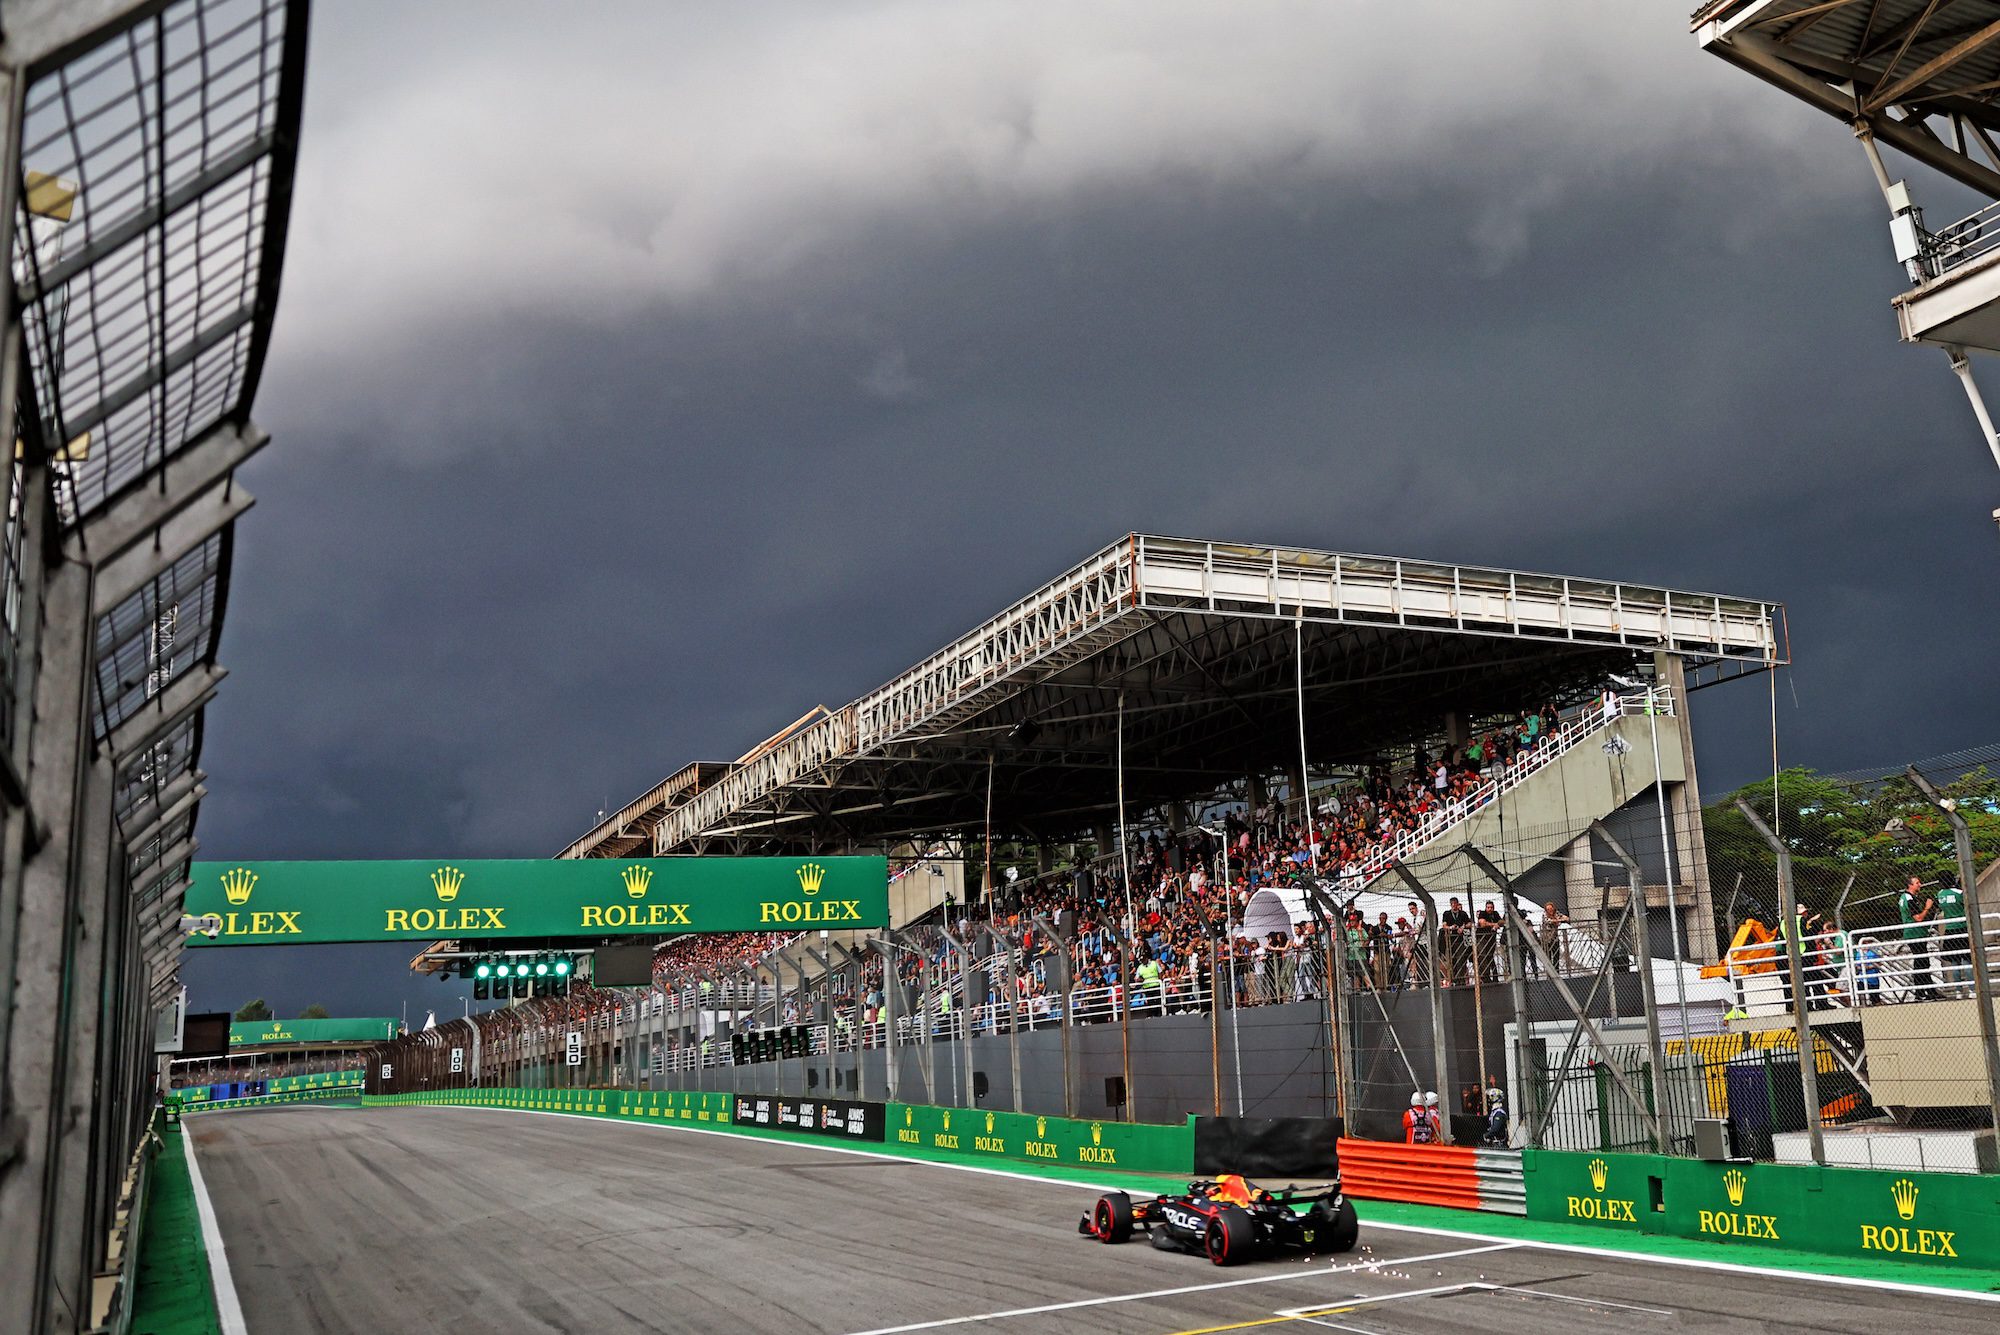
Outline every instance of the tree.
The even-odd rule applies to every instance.
[[[1777,832],[1792,854],[1796,895],[1809,911],[1864,929],[1897,920],[1896,895],[1913,875],[1932,885],[1959,881],[1949,823],[1902,774],[1865,784],[1826,778],[1798,767],[1777,776]],[[1725,938],[1744,917],[1755,916],[1772,925],[1777,908],[1775,856],[1734,805],[1741,796],[1768,826],[1773,823],[1773,781],[1767,778],[1747,785],[1703,810],[1703,824],[1718,911],[1727,912],[1733,899],[1735,921],[1724,924]],[[1938,785],[1969,824],[1978,867],[2000,855],[2000,780],[1981,767]]]
[[[325,1007],[317,1002],[308,1006],[301,1014],[299,1018],[306,1020],[322,1020],[330,1018],[329,1013]]]
[[[264,999],[260,997],[248,1002],[235,1012],[234,1019],[239,1022],[253,1022],[273,1019],[273,1013]]]

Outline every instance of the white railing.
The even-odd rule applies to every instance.
[[[1816,1010],[1894,1004],[1972,995],[1972,969],[1968,920],[1962,916],[1933,922],[1919,937],[1905,937],[1905,926],[1894,924],[1866,930],[1833,930],[1800,938],[1801,980],[1809,1009]],[[1738,1007],[1752,1017],[1785,1014],[1792,1010],[1792,990],[1783,940],[1734,946],[1725,959]],[[1984,935],[1989,961],[2000,951],[2000,911],[1984,914]]]
[[[1607,696],[1566,721],[1533,748],[1522,751],[1469,792],[1442,804],[1395,838],[1372,847],[1363,858],[1342,868],[1335,876],[1352,882],[1352,889],[1359,890],[1461,822],[1514,789],[1567,753],[1577,744],[1618,717],[1654,714],[1672,717],[1676,710],[1671,690],[1659,687],[1638,694]]]
[[[1937,279],[1993,253],[2000,245],[2000,202],[1987,206],[1936,231],[1921,230],[1922,248],[1920,259],[1923,271],[1929,279]]]

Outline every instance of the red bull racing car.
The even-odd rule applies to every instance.
[[[1328,1189],[1290,1187],[1276,1192],[1261,1189],[1241,1176],[1226,1174],[1216,1179],[1191,1181],[1185,1193],[1134,1201],[1126,1192],[1108,1192],[1099,1198],[1092,1212],[1081,1219],[1077,1231],[1106,1243],[1123,1243],[1137,1230],[1146,1233],[1156,1248],[1206,1255],[1215,1265],[1229,1265],[1280,1252],[1335,1253],[1350,1251],[1358,1239],[1358,1219],[1352,1203],[1345,1200],[1337,1183]],[[1293,1207],[1310,1202],[1302,1214]]]

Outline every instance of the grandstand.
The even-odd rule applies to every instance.
[[[916,869],[964,865],[964,896],[948,914],[920,896],[901,896],[887,937],[841,932],[824,942],[768,932],[669,940],[656,950],[654,991],[635,1000],[586,987],[515,1016],[480,1019],[481,1049],[507,1080],[549,1079],[550,1044],[572,1025],[585,1035],[584,1078],[630,1085],[687,1079],[730,1059],[717,1042],[749,1030],[801,1026],[801,1050],[899,1078],[883,1050],[912,1042],[934,1064],[922,1015],[970,1014],[968,1034],[1125,1019],[1148,998],[1153,1013],[1230,1011],[1328,998],[1333,982],[1325,895],[1385,930],[1362,947],[1355,978],[1390,993],[1499,971],[1490,937],[1418,941],[1426,920],[1387,934],[1420,876],[1430,931],[1452,897],[1493,896],[1485,867],[1497,864],[1566,967],[1592,968],[1620,954],[1627,887],[1609,848],[1631,849],[1645,902],[1672,909],[1649,934],[1663,979],[1719,954],[1688,708],[1692,692],[1786,662],[1783,607],[1770,602],[1576,577],[1129,533],[849,706],[808,711],[728,764],[688,764],[571,843],[566,858],[883,851]],[[989,841],[1033,850],[1033,868],[987,891],[977,866]],[[1077,1091],[1037,1088],[1073,1062],[995,1077],[1022,1097],[1074,1112]],[[1324,1083],[1258,1094],[1318,1112],[1331,1096]],[[478,942],[438,942],[413,963],[432,973]],[[928,1065],[903,1073],[932,1091],[941,1076]],[[1281,1048],[1320,1043],[1301,1030],[1274,1038]]]

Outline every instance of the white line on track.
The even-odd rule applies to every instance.
[[[1500,1286],[1473,1284],[1453,1284],[1358,1298],[1277,1311],[1274,1315],[1359,1335],[1373,1335],[1363,1328],[1346,1325],[1322,1319],[1327,1315],[1344,1314],[1358,1307],[1375,1306],[1428,1297],[1459,1294],[1474,1289]]]
[[[1581,1244],[1517,1238],[1462,1229],[1371,1221],[1364,1218],[1364,1227],[1372,1231],[1408,1233],[1470,1241],[1508,1244],[1521,1248],[1587,1256],[1626,1263],[1656,1265],[1851,1288],[1919,1295],[1927,1297],[2000,1304],[2000,1293],[1706,1259],[1662,1255]],[[741,1132],[668,1123],[541,1110],[442,1104],[405,1106],[461,1112],[516,1113],[734,1138],[883,1160],[906,1165],[1009,1178],[1019,1182],[1034,1182],[1099,1192],[1108,1189],[1103,1181],[1089,1182],[1025,1174],[1008,1169],[942,1162],[840,1145],[770,1140]]]
[[[1288,1269],[1282,1273],[1156,1290],[1099,1297],[953,1317],[857,1332],[854,1335],[895,1335],[989,1321],[1282,1282],[1302,1282],[1329,1276],[1377,1273],[1382,1266],[1417,1264],[1514,1249],[1520,1244],[1506,1243],[1384,1261],[1348,1264],[1324,1269]],[[1322,1303],[1306,1310],[1318,1310],[1330,1304]]]
[[[184,1125],[181,1132],[184,1153],[193,1188],[199,1221],[207,1254],[218,1314],[221,1335],[246,1335],[247,1328],[214,1210],[193,1146],[193,1137]]]

